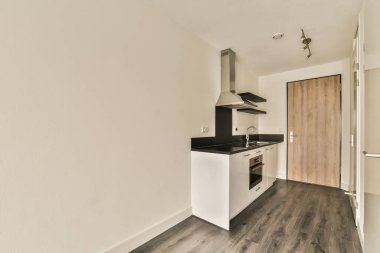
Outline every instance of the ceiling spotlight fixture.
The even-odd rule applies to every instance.
[[[309,45],[311,42],[312,41],[311,38],[307,38],[305,34],[303,29],[301,29],[302,31],[301,42],[306,45],[302,48],[305,50],[307,49],[309,53],[309,54],[305,57],[310,58],[312,55]]]
[[[276,34],[275,32],[272,36],[272,39],[277,40],[282,39],[284,35],[284,33],[278,32]]]

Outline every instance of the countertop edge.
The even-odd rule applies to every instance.
[[[271,141],[271,143],[266,144],[258,146],[254,146],[246,148],[241,150],[233,151],[224,151],[212,150],[212,147],[209,148],[211,149],[201,148],[191,148],[191,151],[198,152],[207,153],[222,154],[227,155],[231,155],[248,151],[260,148],[272,145],[274,145],[284,142],[282,141]]]

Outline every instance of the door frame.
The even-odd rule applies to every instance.
[[[352,118],[350,120],[350,177],[354,165],[355,183],[355,193],[348,187],[348,192],[355,195],[349,196],[350,200],[350,204],[354,214],[355,225],[358,226],[359,219],[358,216],[359,205],[358,196],[359,178],[358,153],[360,153],[359,148],[359,143],[358,139],[359,133],[359,88],[360,76],[359,52],[360,51],[359,44],[359,25],[357,24],[355,35],[353,40],[353,44],[354,44],[350,59],[350,96],[353,101],[350,101],[350,116],[353,118],[352,103],[356,103],[356,113],[354,117],[356,122],[355,131],[355,138],[352,138]],[[352,59],[355,59],[354,62],[357,65],[356,74],[353,70],[353,63]],[[353,98],[352,95],[352,89],[355,89]],[[353,154],[353,145],[355,145],[355,149]],[[352,156],[355,157],[354,163],[353,161]],[[354,75],[356,75],[356,81],[354,84],[355,79]],[[353,85],[357,86],[354,88],[351,86]],[[351,178],[350,179],[349,179],[351,184]]]
[[[323,78],[337,76],[339,76],[340,80],[340,85],[339,100],[340,108],[339,135],[339,189],[341,189],[341,185],[342,181],[341,177],[342,173],[342,128],[343,124],[342,119],[343,121],[342,114],[342,74],[333,74],[335,75],[330,75],[312,78],[304,79],[300,80],[290,81],[286,83],[286,180],[290,180],[288,178],[289,163],[288,158],[289,142],[288,137],[289,139],[288,132],[288,118],[289,114],[288,101],[289,103],[288,90],[289,84],[294,82],[305,81]],[[324,187],[328,187],[330,186],[326,186]]]

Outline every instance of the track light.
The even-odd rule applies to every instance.
[[[305,50],[307,49],[309,53],[309,54],[305,57],[310,58],[312,55],[309,45],[311,42],[312,41],[311,38],[307,38],[305,34],[303,29],[301,29],[302,33],[301,40],[302,43],[306,45],[302,48]]]

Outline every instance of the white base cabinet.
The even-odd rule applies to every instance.
[[[247,168],[247,162],[251,152],[247,152],[239,153],[238,154],[230,155],[230,161],[231,161],[230,165],[229,178],[230,182],[229,193],[230,200],[229,207],[229,218],[236,216],[240,212],[244,209],[249,201],[249,172]]]
[[[277,165],[277,150],[276,145],[272,145],[261,148],[231,155],[191,151],[191,198],[193,215],[223,228],[229,231],[229,226],[230,220],[238,214],[270,187],[276,179]],[[251,189],[249,189],[250,164],[249,163],[250,159],[261,154],[263,155],[263,176],[262,181]]]
[[[223,228],[229,231],[229,201],[230,197],[229,190],[229,178],[230,156],[228,155],[197,152],[191,151],[191,191],[192,213],[198,217]]]
[[[270,187],[275,182],[277,175],[277,165],[278,167],[277,160],[277,145],[273,145],[265,147],[264,156],[264,164],[265,170],[267,174],[267,183]]]

